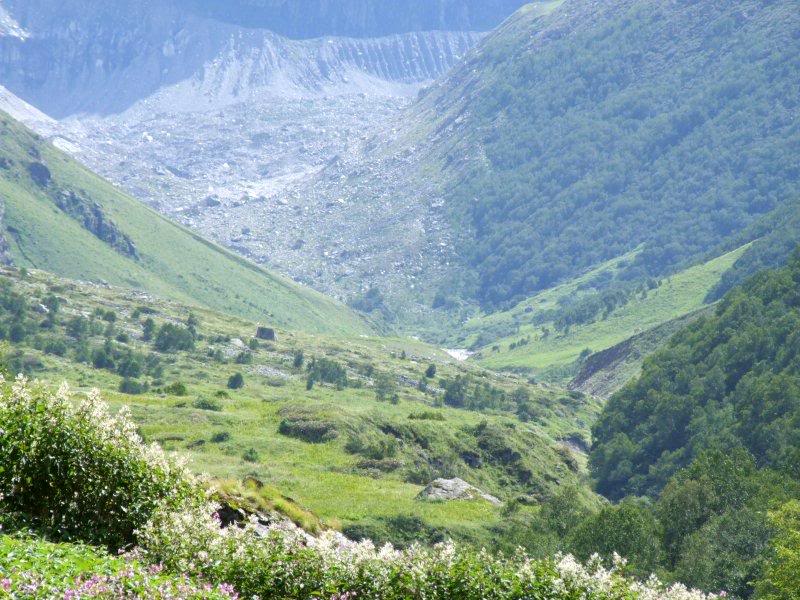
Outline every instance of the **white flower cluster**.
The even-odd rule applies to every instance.
[[[266,597],[295,594],[291,597],[319,597],[320,590],[334,590],[340,599],[346,593],[365,599],[403,598],[403,590],[416,590],[421,598],[529,598],[601,600],[713,600],[723,597],[687,589],[682,585],[665,586],[654,577],[646,582],[635,582],[623,576],[624,560],[618,557],[613,568],[605,568],[597,556],[584,565],[568,554],[549,561],[532,560],[521,551],[509,558],[494,556],[487,551],[472,553],[449,542],[430,547],[414,546],[403,551],[388,545],[377,548],[371,541],[353,542],[334,532],[325,532],[315,539],[300,531],[290,532],[283,527],[265,530],[249,523],[222,529],[211,506],[180,514],[162,513],[140,532],[143,546],[139,551],[144,559],[154,561],[163,560],[173,569],[217,581],[230,581],[242,594]],[[235,578],[242,573],[248,573],[240,582]]]

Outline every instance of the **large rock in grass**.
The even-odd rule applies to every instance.
[[[439,478],[427,485],[419,494],[417,498],[421,500],[434,501],[469,500],[482,499],[496,506],[503,504],[499,499],[483,491],[459,478],[447,479]]]

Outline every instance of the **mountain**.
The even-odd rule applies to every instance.
[[[593,428],[594,443],[590,459],[599,492],[616,499],[629,494],[657,495],[670,477],[706,450],[717,449],[729,452],[740,447],[750,452],[758,465],[783,469],[797,476],[797,450],[800,446],[800,294],[800,254],[796,254],[787,268],[761,273],[725,296],[712,316],[703,317],[674,336],[665,347],[646,359],[641,376],[612,397]]]
[[[167,220],[90,172],[6,114],[2,114],[0,136],[0,192],[3,202],[3,259],[20,267],[41,269],[72,278],[125,286],[146,292],[289,328],[311,331],[361,334],[371,329],[349,309],[321,295],[262,269]]]
[[[525,0],[291,0],[237,0],[230,2],[215,0],[182,0],[177,4],[197,14],[249,27],[262,27],[293,38],[311,38],[331,35],[353,37],[375,37],[414,31],[487,31],[494,28],[523,4]]]
[[[800,138],[800,125],[795,117],[800,77],[800,5],[797,1],[764,3],[753,0],[655,3],[649,0],[627,0],[612,3],[589,0],[568,0],[544,16],[531,8],[523,9],[485,40],[464,63],[427,91],[407,119],[415,126],[414,143],[418,145],[419,122],[428,124],[427,155],[421,161],[444,180],[443,193],[453,218],[470,231],[471,250],[463,257],[467,267],[478,278],[474,293],[484,306],[495,307],[516,301],[643,244],[645,248],[627,268],[627,278],[663,274],[698,257],[800,195],[800,172],[794,159]]]
[[[159,90],[191,80],[199,80],[196,97],[202,100],[196,108],[209,107],[207,94],[218,93],[217,86],[240,102],[255,94],[277,97],[290,91],[312,93],[372,92],[371,86],[381,81],[395,83],[396,93],[411,84],[432,80],[450,67],[480,37],[464,23],[454,29],[419,23],[420,28],[397,29],[398,19],[386,19],[392,25],[381,33],[337,35],[336,16],[319,6],[320,20],[332,24],[314,40],[291,40],[282,35],[281,27],[246,18],[239,22],[217,17],[216,6],[226,14],[234,8],[224,3],[201,3],[205,8],[179,1],[159,3],[120,2],[100,7],[81,0],[62,2],[46,0],[5,1],[6,9],[30,36],[0,36],[0,81],[14,93],[55,118],[78,113],[116,114]],[[294,12],[298,21],[309,22],[315,8],[293,3],[282,3],[273,10]],[[365,4],[360,14],[375,10],[375,0]],[[344,7],[337,3],[329,6],[336,13]],[[401,91],[413,95],[417,89]],[[193,99],[183,98],[184,105]]]

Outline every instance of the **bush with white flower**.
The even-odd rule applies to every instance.
[[[44,529],[62,539],[78,539],[115,548],[134,542],[134,532],[148,521],[156,509],[179,509],[198,496],[200,490],[184,467],[167,458],[158,445],[145,445],[136,433],[134,425],[125,412],[112,418],[97,392],[92,392],[81,399],[72,398],[65,383],[55,394],[41,383],[31,383],[21,376],[12,385],[5,385],[0,380],[0,506],[2,512],[22,515],[35,527]]]
[[[334,532],[327,532],[316,538],[279,529],[269,530],[251,523],[222,529],[211,508],[207,507],[181,513],[162,511],[140,532],[142,546],[138,551],[140,558],[152,562],[163,562],[168,569],[213,581],[228,581],[245,597],[296,599],[341,598],[371,600],[483,600],[488,598],[500,600],[709,600],[720,597],[686,589],[682,585],[664,586],[656,578],[642,584],[625,577],[624,561],[619,558],[613,568],[605,568],[598,558],[583,566],[571,556],[559,556],[551,560],[532,560],[522,552],[508,558],[484,551],[477,552],[448,543],[431,547],[415,546],[402,551],[387,545],[378,549],[370,542],[351,542]]]

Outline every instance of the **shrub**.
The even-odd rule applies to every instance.
[[[352,454],[357,454],[373,460],[382,460],[393,457],[397,454],[398,448],[398,443],[395,438],[378,431],[374,432],[363,431],[356,434],[352,434],[348,440],[345,446],[346,451]]]
[[[222,411],[223,407],[221,402],[215,399],[211,398],[202,397],[198,397],[193,404],[194,407],[202,410],[215,411],[217,412]]]
[[[249,449],[245,451],[242,457],[245,462],[255,463],[259,461],[260,459],[259,453],[253,448],[249,448]]]
[[[226,431],[223,431],[213,434],[211,440],[212,443],[223,443],[229,441],[231,438],[231,434]]]
[[[147,391],[147,385],[140,382],[134,379],[126,378],[120,383],[119,390],[122,393],[132,395],[138,395],[143,393]]]
[[[180,382],[174,382],[164,387],[164,393],[171,395],[182,397],[187,395],[188,391],[187,387],[184,383]]]
[[[244,376],[238,372],[230,376],[227,383],[227,387],[232,390],[236,390],[240,389],[244,387]]]
[[[52,339],[47,342],[44,347],[44,352],[47,354],[54,355],[62,357],[66,355],[67,351],[67,345],[65,341],[61,339]]]
[[[411,413],[408,418],[412,420],[420,420],[443,421],[447,420],[441,412],[433,411],[419,411],[421,412]]]
[[[279,433],[311,443],[323,443],[337,438],[339,434],[336,428],[336,424],[331,421],[316,419],[311,415],[286,418],[281,421],[279,427]]]
[[[381,373],[375,377],[374,388],[377,401],[385,401],[395,396],[396,396],[396,384],[393,378],[389,374]]]
[[[309,376],[307,388],[311,389],[314,383],[319,382],[333,384],[338,389],[342,389],[348,386],[348,382],[346,369],[340,364],[333,360],[325,358],[313,359],[308,368],[309,372]]]
[[[195,337],[189,329],[184,327],[165,322],[159,329],[154,342],[155,349],[163,353],[168,353],[178,351],[188,351],[194,349]]]
[[[246,351],[238,354],[235,359],[235,363],[244,365],[253,363],[253,356],[252,352]]]
[[[22,377],[12,385],[3,385],[0,393],[0,464],[0,492],[5,510],[27,517],[34,525],[48,529],[54,537],[79,539],[118,548],[135,540],[135,531],[146,523],[157,508],[176,509],[197,494],[197,488],[186,471],[171,461],[158,448],[145,446],[135,432],[135,427],[124,410],[116,417],[109,417],[105,405],[96,393],[91,393],[75,405],[65,384],[55,394],[39,384],[31,385]]]

